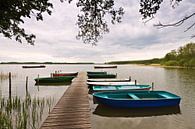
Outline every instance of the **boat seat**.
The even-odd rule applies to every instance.
[[[130,93],[128,93],[128,97],[129,96],[134,99],[137,100],[141,99],[140,98],[134,94]]]
[[[158,94],[164,98],[171,98],[169,95],[163,94]]]

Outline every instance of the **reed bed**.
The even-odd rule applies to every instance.
[[[4,98],[0,98],[0,129],[38,129],[42,123],[43,115],[51,111],[51,109],[54,105],[54,99],[50,98],[40,98],[36,97],[32,98],[31,97],[28,93],[25,98],[22,99],[22,98],[16,96],[11,98],[6,99]]]
[[[0,72],[0,80],[7,80],[9,77],[9,73],[6,73]],[[11,77],[16,77],[16,74],[12,74]]]

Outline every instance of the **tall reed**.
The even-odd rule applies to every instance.
[[[51,109],[54,104],[54,99],[50,98],[40,98],[36,97],[32,98],[31,97],[28,93],[24,99],[23,99],[17,96],[10,98],[6,99],[4,98],[0,98],[0,129],[35,129],[39,128],[42,121],[43,115],[45,113],[51,112],[50,111]]]

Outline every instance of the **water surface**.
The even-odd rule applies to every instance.
[[[130,75],[133,80],[137,80],[138,83],[143,84],[150,84],[154,81],[155,90],[165,90],[181,96],[182,99],[179,107],[163,108],[155,109],[157,108],[137,109],[115,109],[106,107],[98,106],[97,104],[93,104],[93,98],[89,93],[89,98],[91,110],[91,121],[93,129],[195,129],[195,70],[189,69],[171,69],[156,67],[148,66],[126,65],[121,65],[116,69],[104,69],[110,73],[117,73],[117,78],[129,78]],[[35,86],[35,82],[34,80],[37,76],[44,77],[50,76],[50,73],[56,71],[68,72],[83,71],[90,71],[94,70],[93,65],[46,65],[46,68],[38,69],[23,69],[21,65],[0,65],[0,72],[6,73],[11,72],[13,76],[12,79],[12,96],[19,96],[24,97],[26,93],[25,84],[26,86],[25,79],[27,75],[29,77],[28,90],[32,96],[38,96],[43,98],[47,98],[52,97],[55,101],[54,105],[59,99],[63,94],[68,87],[64,85],[60,86]],[[0,98],[4,98],[8,97],[8,79],[0,79]],[[105,70],[99,69],[95,71],[103,71]],[[45,113],[45,118],[47,115]]]

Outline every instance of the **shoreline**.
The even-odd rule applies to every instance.
[[[177,66],[169,66],[158,64],[146,64],[148,65],[144,64],[130,64],[133,65],[146,66],[160,67],[163,68],[171,68],[175,69],[173,68],[178,69],[195,69],[195,67],[191,67]],[[122,65],[122,64],[121,63],[121,65]]]

